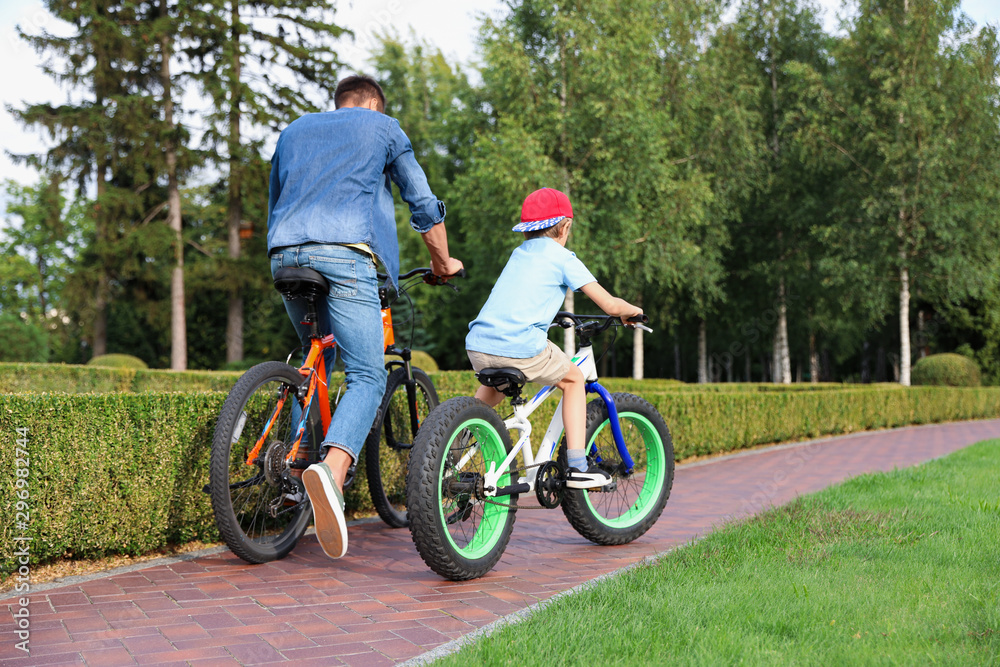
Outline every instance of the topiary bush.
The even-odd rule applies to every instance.
[[[960,354],[948,353],[926,356],[919,360],[914,366],[911,373],[911,381],[912,385],[967,387],[976,387],[981,386],[981,375],[979,367],[974,360]]]
[[[148,369],[148,365],[143,360],[131,355],[123,354],[108,354],[95,357],[88,361],[86,365],[110,368],[124,368],[138,370],[143,370]]]
[[[17,314],[8,313],[0,315],[0,361],[39,362],[46,362],[49,356],[48,337],[45,331],[39,327],[22,320]]]

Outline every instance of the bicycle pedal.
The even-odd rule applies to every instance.
[[[617,487],[617,482],[613,481],[611,483],[597,489],[592,489],[602,492],[612,492],[616,491]]]

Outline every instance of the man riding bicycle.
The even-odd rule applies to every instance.
[[[321,273],[328,282],[327,308],[319,314],[321,329],[334,334],[345,365],[347,390],[341,398],[321,448],[322,461],[303,471],[302,479],[312,505],[318,539],[326,554],[334,559],[343,556],[348,548],[342,489],[350,466],[354,464],[375,418],[385,387],[384,348],[376,263],[380,260],[393,283],[399,271],[399,254],[391,182],[395,182],[412,215],[410,222],[431,253],[431,268],[437,276],[451,276],[464,267],[460,261],[449,256],[445,224],[445,205],[433,195],[408,139],[396,120],[384,115],[385,97],[380,85],[369,76],[351,76],[340,81],[335,92],[335,111],[308,114],[292,122],[280,135],[272,160],[268,212],[268,249],[272,273],[287,267],[306,267]],[[285,300],[285,308],[303,343],[308,345],[308,327],[302,323],[306,308],[300,300]]]

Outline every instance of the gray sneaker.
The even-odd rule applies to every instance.
[[[574,489],[588,489],[601,488],[612,483],[612,477],[606,472],[597,466],[593,464],[587,471],[581,471],[572,467],[568,468],[566,474],[566,487]]]
[[[335,482],[331,471],[325,463],[317,463],[312,465],[303,472],[302,479],[311,502],[317,537],[321,546],[326,554],[333,559],[341,558],[347,551],[348,541],[343,497]]]

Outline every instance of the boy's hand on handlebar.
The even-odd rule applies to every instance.
[[[444,262],[437,262],[432,259],[431,266],[432,272],[439,281],[446,282],[449,278],[454,276],[464,269],[463,263],[459,260],[449,256]]]
[[[629,327],[633,327],[637,324],[648,320],[649,319],[644,317],[642,309],[627,302],[623,302],[623,306],[619,315],[622,323]]]

